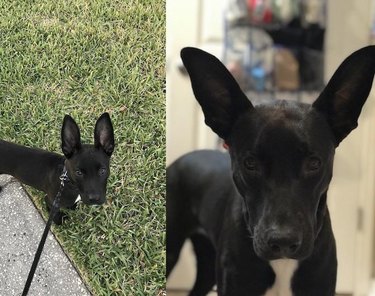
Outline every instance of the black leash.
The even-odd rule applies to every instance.
[[[67,173],[65,166],[64,165],[63,171],[59,178],[60,178],[60,186],[59,190],[56,195],[53,203],[52,208],[50,211],[49,218],[47,222],[40,242],[37,249],[27,280],[24,289],[22,293],[22,296],[26,296],[27,295],[37,266],[47,237],[49,231],[54,217],[58,211],[60,207],[60,200],[62,191],[65,184],[65,182],[68,178]]]

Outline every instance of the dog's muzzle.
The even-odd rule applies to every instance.
[[[306,257],[302,249],[303,237],[302,232],[289,227],[283,226],[285,227],[274,227],[270,229],[263,231],[256,230],[254,234],[254,240],[253,242],[255,251],[258,256],[266,260],[274,260],[284,258],[297,259],[301,259],[301,257]]]

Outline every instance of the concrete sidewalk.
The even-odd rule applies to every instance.
[[[44,229],[45,223],[20,184],[14,179],[9,176],[4,175],[0,175],[0,186],[4,186],[0,194],[0,296],[6,296],[21,295],[38,245]],[[83,283],[80,277],[51,233],[47,237],[45,246],[38,266],[35,273],[28,295],[33,296],[82,296],[91,295]]]

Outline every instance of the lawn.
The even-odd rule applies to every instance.
[[[111,173],[107,193],[108,203],[103,207],[90,207],[82,205],[75,211],[68,211],[69,219],[61,226],[54,226],[53,231],[94,295],[158,295],[165,285],[164,263],[165,259],[165,103],[164,95],[165,73],[165,4],[163,0],[130,0],[126,1],[106,0],[86,1],[82,0],[62,1],[43,0],[39,1],[0,1],[0,138],[33,147],[37,147],[61,153],[60,144],[60,132],[64,114],[70,114],[80,126],[82,142],[93,142],[93,129],[97,118],[104,112],[109,112],[115,129],[116,148],[111,161]],[[46,214],[42,193],[27,187],[37,206]]]

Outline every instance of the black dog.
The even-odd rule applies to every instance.
[[[96,123],[94,134],[94,145],[87,145],[81,144],[79,128],[73,119],[68,114],[64,118],[61,134],[62,143],[61,146],[65,157],[58,154],[39,149],[29,148],[0,140],[0,174],[8,174],[13,176],[23,183],[31,186],[46,193],[46,199],[47,205],[50,209],[54,199],[59,189],[60,183],[59,177],[62,173],[65,165],[68,177],[68,181],[66,182],[61,195],[61,207],[68,208],[73,208],[79,194],[84,204],[97,205],[103,204],[106,200],[106,189],[107,179],[109,175],[109,167],[110,157],[114,149],[114,136],[112,124],[108,113],[103,113]],[[62,213],[60,212],[55,217],[54,221],[57,225],[62,223]]]
[[[296,102],[278,101],[273,104],[253,107],[232,76],[220,61],[210,54],[194,48],[184,48],[180,54],[191,79],[193,91],[204,112],[206,124],[224,140],[230,154],[212,151],[199,151],[185,155],[172,164],[167,170],[167,275],[173,269],[184,241],[191,238],[197,258],[197,279],[190,295],[206,295],[216,282],[219,296],[291,295],[298,296],[332,296],[335,292],[337,265],[335,242],[326,203],[328,187],[331,179],[335,148],[357,125],[357,119],[370,91],[375,71],[375,46],[370,46],[353,53],[339,67],[321,94],[312,106]]]

